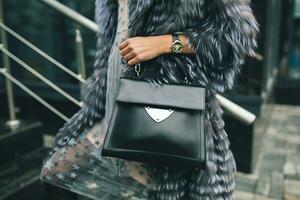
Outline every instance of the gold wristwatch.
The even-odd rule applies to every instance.
[[[183,49],[184,45],[182,41],[180,40],[179,35],[178,33],[172,33],[173,42],[171,48],[173,53],[180,53]]]

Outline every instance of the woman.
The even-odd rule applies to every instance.
[[[234,189],[235,185],[234,174],[236,170],[235,160],[229,148],[229,143],[222,118],[222,112],[215,97],[215,92],[223,92],[232,87],[241,62],[246,55],[253,56],[256,43],[257,24],[249,4],[249,0],[179,0],[175,1],[165,0],[96,0],[96,21],[99,26],[96,61],[94,67],[94,73],[88,79],[84,87],[82,95],[84,105],[58,132],[48,157],[45,158],[41,176],[41,180],[95,199],[170,199],[174,200],[179,199],[234,199]],[[205,123],[207,134],[208,162],[205,170],[189,169],[175,166],[157,167],[136,162],[118,159],[100,157],[102,144],[108,122],[114,103],[114,96],[119,78],[122,73],[128,76],[135,76],[134,65],[141,63],[141,76],[146,80],[155,84],[168,83],[192,83],[207,87],[208,91],[207,100],[209,105]],[[184,47],[176,53],[171,49],[173,38],[171,34],[175,32],[179,33],[179,38]],[[184,72],[180,71],[183,65]]]

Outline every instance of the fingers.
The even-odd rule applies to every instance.
[[[123,58],[125,60],[128,62],[128,64],[133,63],[131,62],[133,61],[129,62],[128,61],[134,58],[137,54],[133,51],[133,48],[130,44],[129,46],[129,41],[128,39],[124,41],[119,44],[120,54]]]
[[[136,57],[133,58],[128,61],[129,66],[130,65],[134,65],[142,61],[142,59],[140,59],[140,58],[136,56]]]
[[[120,50],[121,50],[127,46],[128,46],[129,42],[129,40],[127,39],[123,41],[118,45],[120,46],[118,46]]]
[[[127,46],[121,50],[120,51],[120,55],[123,56],[124,56],[130,52],[134,50],[133,49],[131,46]]]
[[[128,61],[133,58],[137,56],[138,55],[134,52],[132,51],[130,52],[123,57],[126,61]]]
[[[133,65],[138,63],[142,61],[143,60],[141,55],[140,55],[137,53],[133,51],[130,52],[123,57],[128,63],[129,65]]]
[[[141,54],[142,54],[143,50],[143,44],[141,38],[137,37],[133,38],[129,38],[123,41],[119,44],[120,55],[122,56],[124,60],[126,60],[129,65],[134,65],[142,61],[143,61]]]

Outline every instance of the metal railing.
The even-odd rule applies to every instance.
[[[7,33],[9,34],[24,44],[32,50],[44,58],[55,66],[59,68],[77,80],[81,84],[85,83],[85,79],[86,75],[85,70],[85,64],[83,47],[83,43],[80,30],[76,28],[76,36],[75,40],[76,46],[76,53],[79,67],[78,68],[78,75],[40,49],[31,43],[20,35],[4,24],[3,11],[2,4],[2,0],[0,0],[0,26],[1,36],[0,51],[2,52],[3,60],[3,66],[5,67],[0,68],[0,73],[5,76],[6,80],[6,88],[8,105],[9,115],[9,119],[6,124],[12,128],[17,128],[19,124],[19,120],[16,119],[14,99],[14,95],[12,83],[16,85],[51,111],[64,120],[67,121],[70,119],[54,107],[48,103],[37,94],[31,90],[21,82],[14,78],[10,71],[10,59],[12,60],[25,69],[30,72],[53,89],[76,105],[82,108],[82,102],[77,100],[54,83],[34,69],[34,67],[30,66],[7,49]],[[78,18],[85,18],[82,16]]]
[[[7,124],[12,128],[17,127],[18,123],[15,112],[12,82],[15,84],[51,111],[64,120],[68,122],[69,118],[55,108],[15,78],[13,76],[10,72],[10,66],[9,59],[13,60],[21,66],[33,74],[63,96],[78,106],[82,108],[82,102],[80,102],[64,91],[55,84],[35,70],[7,49],[6,37],[7,39],[6,33],[8,33],[26,45],[31,49],[51,63],[74,78],[79,81],[79,84],[83,84],[86,78],[83,45],[83,41],[81,35],[80,30],[76,28],[76,36],[75,40],[76,44],[76,53],[78,64],[78,74],[74,73],[68,68],[28,41],[4,24],[2,5],[2,0],[0,0],[0,23],[1,39],[0,50],[2,53],[4,67],[0,68],[0,73],[4,75],[6,79],[6,86],[9,116],[9,120]],[[88,29],[93,32],[97,33],[97,24],[90,20],[64,5],[55,0],[39,0],[44,4],[52,8],[58,12],[64,15],[83,27]],[[234,117],[246,124],[250,124],[254,122],[256,117],[255,115],[229,100],[219,94],[216,96],[221,106]]]
[[[83,16],[61,3],[56,0],[40,0],[41,2],[50,7],[61,14],[62,14],[74,21],[76,23],[96,33],[97,33],[98,27],[96,23]]]

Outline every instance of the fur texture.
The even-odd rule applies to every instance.
[[[208,136],[209,161],[207,165],[207,171],[201,172],[194,170],[180,169],[175,167],[157,168],[148,168],[157,180],[157,184],[155,188],[155,197],[160,200],[177,199],[234,199],[233,192],[235,184],[233,174],[236,169],[232,154],[229,150],[229,143],[222,118],[222,112],[213,96],[214,92],[222,92],[233,87],[235,77],[238,73],[240,64],[246,55],[254,55],[254,49],[256,45],[256,34],[258,30],[257,23],[252,13],[248,0],[178,0],[174,1],[166,0],[129,0],[129,29],[129,37],[166,34],[177,31],[181,31],[188,37],[190,46],[195,49],[196,54],[182,55],[165,54],[143,64],[148,65],[154,65],[157,69],[154,75],[143,77],[147,80],[156,84],[167,83],[178,83],[183,81],[183,77],[187,77],[189,84],[205,85],[211,93],[210,98],[211,109],[207,118],[206,124],[208,132]],[[66,145],[71,138],[76,138],[82,132],[92,127],[95,122],[102,119],[104,115],[106,84],[107,62],[116,31],[118,4],[117,0],[96,0],[96,8],[95,19],[99,27],[97,46],[97,55],[92,76],[88,78],[82,93],[83,106],[58,132],[49,155],[53,154],[57,149]],[[127,75],[133,74],[133,68],[128,68]],[[180,71],[179,65],[183,66],[184,72]],[[191,177],[188,181],[186,177]],[[188,190],[188,196],[185,195]]]

